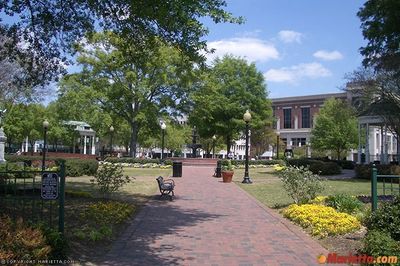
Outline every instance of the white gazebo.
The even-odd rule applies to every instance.
[[[95,155],[96,153],[96,132],[92,129],[90,125],[85,122],[79,121],[68,121],[64,122],[65,125],[74,127],[74,130],[78,132],[80,137],[79,136],[78,143],[79,141],[79,146],[82,147],[81,152],[83,154],[88,154]]]

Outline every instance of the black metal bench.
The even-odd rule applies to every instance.
[[[174,189],[175,185],[174,180],[170,179],[165,179],[161,176],[155,179],[157,180],[160,192],[161,193],[160,197],[161,199],[163,195],[169,195],[171,200],[173,199],[174,193]]]

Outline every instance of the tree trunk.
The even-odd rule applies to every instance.
[[[33,142],[30,142],[31,146],[31,154],[33,157],[34,153],[34,146],[35,142],[31,143]]]
[[[229,155],[231,146],[231,136],[228,135],[226,138],[227,152],[227,157]]]
[[[136,156],[136,150],[137,142],[138,132],[139,130],[138,125],[136,121],[132,121],[134,122],[131,122],[131,138],[130,147],[129,156],[135,158]]]

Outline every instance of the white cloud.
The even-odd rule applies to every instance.
[[[298,32],[287,30],[283,30],[278,33],[279,40],[280,39],[282,42],[287,43],[291,43],[295,42],[297,43],[301,43],[302,39],[304,36],[303,34]]]
[[[314,62],[312,63],[306,63],[295,65],[290,67],[286,67],[278,69],[271,69],[264,73],[264,76],[267,81],[276,82],[282,82],[295,83],[302,79],[306,78],[310,78],[314,79],[323,77],[327,77],[332,75],[331,71],[319,63]]]
[[[325,60],[328,61],[339,60],[343,58],[343,55],[338,51],[333,51],[319,50],[313,54],[313,56],[319,59]]]
[[[208,61],[212,61],[215,57],[221,57],[227,54],[230,54],[234,56],[242,57],[246,59],[250,62],[264,62],[270,60],[279,58],[279,53],[277,49],[271,44],[259,39],[255,38],[241,37],[243,38],[237,38],[225,39],[217,41],[209,42],[207,47],[210,49],[215,49],[214,53],[206,55]]]

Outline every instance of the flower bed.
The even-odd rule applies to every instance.
[[[360,229],[361,225],[359,221],[354,216],[344,213],[337,212],[334,208],[321,205],[307,204],[301,205],[293,204],[283,211],[283,215],[287,218],[298,224],[304,228],[310,229],[312,235],[321,237],[325,237],[329,235],[338,235],[348,233]]]

